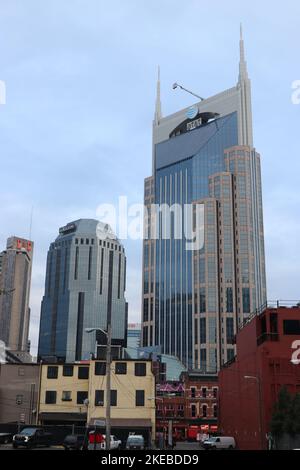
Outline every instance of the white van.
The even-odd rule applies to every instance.
[[[209,437],[211,438],[204,440],[202,446],[206,449],[235,449],[236,447],[235,439],[232,437],[219,436],[217,437]]]

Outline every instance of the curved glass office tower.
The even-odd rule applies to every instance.
[[[143,263],[143,346],[160,346],[163,353],[176,356],[188,367],[213,372],[234,356],[234,336],[237,328],[250,314],[263,305],[266,300],[264,238],[261,185],[260,157],[253,148],[251,98],[251,87],[244,55],[244,43],[241,33],[240,44],[240,72],[237,86],[180,111],[170,116],[162,117],[160,98],[160,79],[157,86],[157,98],[153,129],[153,176],[145,180],[145,233]],[[190,208],[191,216],[182,209],[182,237],[176,233],[173,210],[167,237],[165,231],[166,216],[161,207],[166,205],[172,208],[176,205]],[[201,232],[202,244],[192,249],[188,248],[189,233]],[[199,208],[202,215],[201,226],[196,223]],[[156,217],[151,210],[152,204],[156,205]]]
[[[127,323],[127,309],[125,297],[126,261],[124,249],[111,230],[109,226],[92,219],[81,219],[70,223],[60,229],[59,234],[54,243],[51,243],[47,259],[47,268],[45,286],[45,292],[42,302],[38,354],[39,358],[54,356],[59,359],[71,362],[75,360],[88,359],[95,350],[96,338],[96,333],[86,333],[85,328],[101,328],[106,331],[108,311],[111,311],[113,344],[126,345]]]

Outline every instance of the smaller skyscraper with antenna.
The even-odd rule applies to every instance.
[[[22,358],[26,358],[29,351],[29,343],[28,339],[29,331],[30,314],[29,301],[31,282],[31,277],[33,253],[33,242],[29,240],[24,239],[13,236],[8,239],[6,250],[0,253],[0,340],[4,342],[6,347],[18,355]]]

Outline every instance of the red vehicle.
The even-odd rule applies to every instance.
[[[188,427],[187,437],[188,441],[196,441],[197,439],[197,434],[199,433],[200,429],[200,427],[198,426],[192,425]]]

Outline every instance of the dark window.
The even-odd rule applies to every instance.
[[[197,388],[193,387],[191,389],[191,398],[195,398],[196,396],[196,389]]]
[[[300,320],[284,320],[283,323],[283,330],[285,335],[300,335]]]
[[[104,406],[104,391],[102,390],[95,390],[95,406]]]
[[[115,365],[115,373],[121,375],[126,375],[127,373],[127,363],[125,362],[117,362]]]
[[[92,279],[91,278],[92,261],[93,248],[91,247],[89,247],[89,252],[88,269],[88,280]]]
[[[227,361],[231,361],[234,357],[235,353],[234,355],[234,349],[230,348],[228,348],[227,351]]]
[[[70,391],[63,391],[62,394],[62,401],[72,401],[72,392]]]
[[[117,390],[111,390],[111,406],[117,406]]]
[[[16,395],[16,404],[19,405],[23,404],[23,395]]]
[[[226,321],[226,331],[227,343],[228,343],[232,344],[234,340],[234,322],[233,318],[227,318]]]
[[[206,318],[200,318],[200,343],[202,344],[206,343]]]
[[[231,287],[226,289],[226,309],[228,313],[232,313],[233,311],[233,290]]]
[[[80,248],[76,247],[75,254],[75,264],[74,275],[74,279],[77,280],[78,278],[78,265],[79,253],[79,249]]]
[[[58,366],[48,366],[47,373],[47,378],[50,379],[57,379],[58,375]]]
[[[149,302],[148,298],[144,298],[144,302],[143,315],[143,321],[146,322],[148,321],[148,308]]]
[[[146,363],[135,363],[135,376],[146,376]]]
[[[145,406],[145,394],[144,390],[136,390],[136,406]]]
[[[197,415],[197,410],[196,405],[191,405],[191,415],[194,419]]]
[[[106,363],[104,362],[96,362],[95,365],[95,375],[106,375]]]
[[[204,418],[207,417],[207,406],[205,405],[203,405],[202,410],[202,415]]]
[[[207,394],[207,389],[206,388],[202,388],[202,397],[205,398],[206,398]]]
[[[85,297],[85,293],[83,292],[79,292],[78,295],[77,316],[77,322],[76,343],[76,348],[75,357],[77,361],[81,360],[82,350],[83,327],[84,309]]]
[[[100,295],[102,295],[103,287],[103,271],[104,255],[104,250],[102,247],[101,252],[101,259],[100,276]],[[105,247],[105,242],[103,242],[103,243]]]
[[[270,318],[270,329],[271,333],[276,334],[278,334],[278,317],[277,313],[271,313]]]
[[[218,410],[217,405],[214,405],[213,410],[214,419],[215,418],[219,417],[218,416]]]
[[[119,254],[119,258],[118,271],[118,299],[120,299],[120,288],[121,272],[121,254]]]
[[[78,379],[88,379],[89,377],[89,367],[79,367],[78,370]]]
[[[250,313],[250,292],[249,288],[244,288],[242,289],[243,305],[243,312],[246,313]]]
[[[88,392],[84,391],[81,391],[77,392],[77,404],[84,404],[84,402],[88,397]]]
[[[148,326],[144,326],[143,329],[143,345],[144,347],[148,347]]]
[[[45,398],[45,404],[56,404],[57,391],[46,391]]]
[[[68,377],[72,377],[73,375],[73,369],[74,369],[73,365],[64,365],[63,368],[63,376]]]

